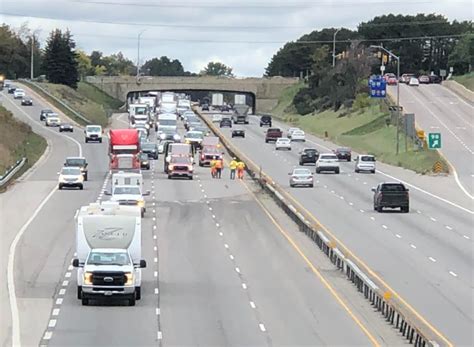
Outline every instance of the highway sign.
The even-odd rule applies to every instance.
[[[374,76],[371,76],[369,80],[370,96],[370,97],[377,98],[382,98],[386,97],[386,82],[382,76],[376,76],[378,75]]]
[[[440,149],[441,147],[441,133],[429,133],[428,136],[428,148],[431,149]]]
[[[440,69],[440,77],[446,77],[447,73],[448,72],[444,69]]]

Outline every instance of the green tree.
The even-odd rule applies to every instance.
[[[82,50],[78,50],[77,52],[77,56],[76,56],[78,64],[78,73],[81,80],[82,80],[87,76],[95,75],[96,73],[96,69],[92,65],[90,57],[83,51]]]
[[[184,76],[190,73],[185,72],[181,62],[177,59],[171,60],[166,56],[163,56],[159,58],[154,58],[146,62],[141,69],[143,71],[149,71],[149,75],[154,76]]]
[[[474,34],[470,33],[458,41],[451,54],[449,55],[448,62],[449,67],[453,67],[454,73],[457,74],[464,74],[472,71],[472,67],[474,64]]]
[[[209,62],[202,72],[200,72],[201,75],[218,76],[225,76],[232,77],[233,75],[232,71],[233,69],[224,64],[220,62]]]
[[[89,57],[91,62],[91,65],[94,67],[103,65],[102,64],[102,59],[103,53],[99,51],[92,51]]]
[[[70,32],[68,30],[63,33],[60,29],[56,29],[51,32],[45,50],[45,55],[43,63],[43,68],[47,78],[52,83],[54,83],[67,85],[73,88],[77,88],[78,74],[78,67],[77,54],[75,51],[75,43]]]
[[[113,54],[109,56],[106,56],[101,59],[101,65],[105,67],[105,75],[111,76],[126,75],[134,75],[136,72],[136,67],[132,61],[124,57],[123,52],[118,52],[117,54]]]
[[[0,74],[4,74],[6,78],[22,78],[29,77],[30,69],[30,50],[31,44],[22,40],[21,36],[15,32],[7,25],[3,24],[0,28]]]

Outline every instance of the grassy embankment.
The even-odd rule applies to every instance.
[[[33,132],[29,125],[14,118],[11,112],[0,105],[0,124],[3,124],[0,128],[0,175],[4,175],[5,171],[23,157],[26,157],[28,161],[17,174],[17,176],[23,173],[37,161],[46,149],[47,143],[45,139],[39,135]]]
[[[385,163],[406,168],[422,174],[433,172],[433,165],[438,161],[442,162],[446,172],[448,167],[444,160],[437,151],[425,149],[415,151],[413,142],[408,140],[408,151],[405,153],[405,142],[404,135],[400,133],[400,153],[396,156],[396,127],[386,125],[389,115],[387,107],[382,101],[374,100],[364,96],[359,96],[351,109],[340,110],[336,112],[329,110],[312,115],[301,116],[297,114],[292,105],[293,97],[303,85],[288,87],[281,97],[278,104],[273,111],[274,116],[319,137],[324,138],[327,132],[328,140],[341,145],[350,147],[359,152],[373,154],[381,161]]]
[[[474,91],[474,72],[472,72],[467,74],[459,76],[454,76],[453,79],[457,82],[463,85],[468,89],[472,91]]]
[[[71,88],[63,85],[47,83],[37,83],[51,94],[61,100],[74,110],[95,124],[99,124],[105,127],[108,123],[108,117],[122,106],[123,102],[115,99],[106,94],[96,87],[85,82],[79,82],[77,90]],[[68,116],[81,124],[85,124],[82,120],[74,116],[74,114],[60,104],[49,98],[40,90],[29,84],[28,85],[33,89],[53,104]]]

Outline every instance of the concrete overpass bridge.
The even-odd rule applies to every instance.
[[[259,112],[269,112],[277,103],[282,91],[288,87],[298,83],[298,78],[285,78],[281,77],[263,78],[233,78],[208,76],[192,77],[142,77],[137,81],[136,77],[128,76],[88,76],[85,81],[92,84],[111,96],[125,102],[136,95],[138,92],[149,91],[166,91],[185,92],[200,91],[236,93],[250,95],[253,100],[253,109]]]

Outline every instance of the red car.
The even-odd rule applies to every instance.
[[[172,156],[168,168],[168,179],[171,179],[175,177],[186,177],[191,180],[193,179],[193,162],[191,157],[185,156],[175,156],[177,157]]]

